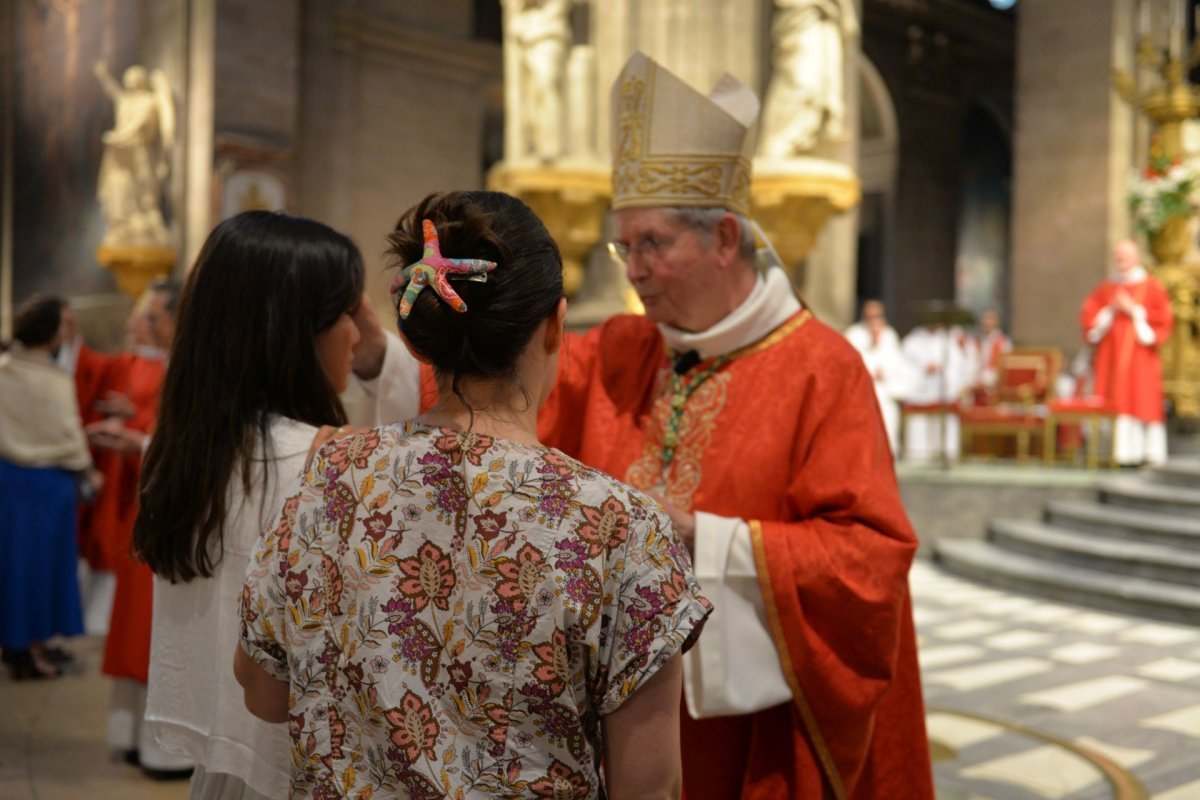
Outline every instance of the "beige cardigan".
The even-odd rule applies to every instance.
[[[79,471],[90,466],[91,460],[77,405],[74,383],[70,375],[53,364],[48,358],[23,349],[18,343],[12,350],[0,356],[0,458],[26,467],[54,467]]]

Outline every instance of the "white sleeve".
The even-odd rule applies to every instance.
[[[1091,344],[1095,344],[1099,342],[1108,331],[1111,326],[1114,315],[1112,308],[1107,306],[1098,312],[1094,324],[1087,332],[1087,341]]]
[[[346,390],[340,397],[349,422],[354,425],[374,426],[402,421],[417,416],[420,402],[420,365],[395,334],[386,331],[387,343],[383,364],[379,376],[369,380],[362,380],[352,374]]]
[[[684,693],[690,714],[695,718],[751,713],[791,700],[792,695],[780,666],[779,656],[769,629],[755,563],[749,527],[744,520],[697,512],[696,519],[694,569],[703,594],[713,603],[715,609],[707,621],[704,632],[684,658]]]
[[[1144,306],[1138,305],[1134,307],[1131,317],[1138,342],[1144,346],[1153,346],[1155,343],[1155,335],[1153,329],[1148,325],[1146,310]]]

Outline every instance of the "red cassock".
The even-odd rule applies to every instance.
[[[693,720],[684,712],[682,736],[685,796],[690,800],[713,798],[933,798],[933,789],[907,576],[918,543],[902,505],[872,383],[859,354],[838,334],[802,310],[765,339],[734,354],[689,396],[676,426],[678,445],[664,470],[664,441],[672,408],[671,368],[661,334],[642,317],[617,316],[582,337],[569,339],[562,351],[558,383],[541,415],[539,433],[543,441],[638,487],[661,491],[680,508],[748,520],[768,619],[794,700],[750,715]],[[710,370],[708,360],[689,370],[687,380]]]
[[[1080,321],[1085,333],[1093,328],[1100,312],[1111,305],[1117,292],[1123,288],[1146,312],[1146,321],[1153,332],[1155,341],[1151,346],[1138,343],[1133,318],[1114,309],[1112,325],[1095,347],[1093,364],[1095,372],[1094,394],[1106,399],[1117,412],[1148,422],[1162,422],[1164,418],[1161,359],[1159,349],[1171,334],[1174,322],[1169,296],[1157,279],[1148,275],[1145,280],[1134,283],[1116,283],[1106,279],[1085,299]]]
[[[94,568],[114,571],[116,580],[112,613],[102,666],[103,674],[147,682],[149,660],[152,602],[152,573],[146,565],[133,559],[131,548],[132,529],[137,512],[137,495],[141,461],[140,455],[125,455],[110,451],[98,451],[95,465],[105,474],[105,483],[88,518],[88,539],[92,550],[87,556]],[[113,357],[104,382],[104,393],[116,391],[128,396],[135,408],[134,415],[125,423],[129,428],[151,433],[155,424],[165,364],[163,360],[130,354]]]
[[[101,398],[106,374],[114,357],[93,350],[84,343],[80,345],[75,367],[75,384],[81,418],[85,425],[103,418],[101,413],[94,409],[95,402]]]

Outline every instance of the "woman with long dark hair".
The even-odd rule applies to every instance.
[[[657,502],[537,441],[537,414],[555,380],[566,310],[559,250],[537,216],[520,200],[492,191],[433,195],[404,214],[391,236],[393,256],[404,268],[393,282],[402,333],[416,356],[431,365],[439,386],[440,402],[416,420],[371,430],[323,447],[258,548],[242,597],[243,641],[234,661],[251,711],[265,719],[287,721],[292,738],[292,797],[603,797],[669,797],[679,794],[681,655],[712,608],[698,593],[687,553]]]
[[[196,760],[191,798],[285,797],[289,770],[286,728],[261,722],[247,714],[229,668],[238,635],[237,600],[251,548],[280,503],[281,494],[300,473],[309,450],[348,420],[340,395],[350,385],[352,367],[360,377],[399,370],[415,374],[415,364],[400,346],[387,346],[375,316],[363,299],[364,273],[360,252],[347,237],[316,221],[276,213],[251,211],[221,222],[208,238],[183,288],[156,429],[144,461],[134,542],[136,552],[156,574],[147,722],[161,746]],[[416,390],[404,394],[394,414],[415,412]]]

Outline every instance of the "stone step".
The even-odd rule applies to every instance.
[[[1007,589],[1039,595],[1063,602],[1140,615],[1183,624],[1200,625],[1200,589],[1134,577],[1122,577],[1045,560],[1005,550],[988,541],[965,539],[941,539],[934,546],[934,559],[953,573]]]
[[[1157,483],[1196,489],[1200,487],[1200,457],[1188,456],[1172,458],[1166,465],[1150,468],[1146,473],[1147,477]]]
[[[1193,488],[1157,483],[1138,475],[1130,475],[1098,480],[1097,487],[1100,500],[1105,503],[1128,508],[1137,508],[1196,517],[1200,517],[1200,488]]]
[[[1055,527],[1043,522],[1024,520],[992,520],[988,526],[988,538],[1004,550],[1025,554],[1046,562],[1055,562],[1099,571],[1122,577],[1133,576],[1200,588],[1200,549],[1194,550],[1168,545],[1099,536],[1076,530]]]
[[[1200,550],[1200,519],[1176,514],[1166,514],[1143,508],[1128,508],[1095,501],[1079,500],[1056,500],[1047,504],[1044,513],[1045,521],[1059,528],[1066,528],[1098,536],[1118,538],[1142,543],[1166,545]]]

